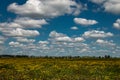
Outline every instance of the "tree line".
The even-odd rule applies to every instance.
[[[0,55],[0,58],[61,58],[70,59],[77,58],[75,59],[79,58],[77,59],[84,58],[90,58],[99,59],[106,58],[104,59],[108,58],[106,59],[112,58],[114,58],[109,55],[101,56],[95,57],[97,56],[91,56],[93,57],[89,56],[81,56],[83,57],[79,56],[36,56],[22,55]]]

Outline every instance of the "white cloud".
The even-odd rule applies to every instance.
[[[74,18],[74,22],[77,24],[83,25],[86,26],[94,25],[98,23],[96,20],[89,20],[82,18]]]
[[[6,40],[6,38],[2,36],[0,36],[0,44],[4,44],[5,40]]]
[[[11,38],[15,37],[13,38],[17,37],[21,37],[21,39],[19,38],[20,39],[16,39],[21,42],[34,42],[34,40],[30,39],[29,40],[26,38],[24,37],[32,37],[40,35],[40,33],[36,30],[29,30],[30,28],[34,29],[32,28],[41,28],[42,26],[43,25],[48,24],[45,19],[34,19],[26,17],[20,17],[13,20],[15,21],[12,22],[6,22],[0,23],[0,30],[4,36],[10,36]],[[22,38],[23,36],[24,38],[25,39]]]
[[[37,43],[42,44],[49,44],[49,42],[47,41],[40,41]]]
[[[120,29],[120,19],[117,19],[115,23],[113,23],[113,25],[116,29]]]
[[[92,31],[87,31],[83,33],[85,34],[81,35],[86,38],[99,38],[112,37],[113,35],[113,33],[109,32],[107,32],[107,33],[103,31],[91,30]]]
[[[105,11],[116,14],[120,14],[120,1],[118,0],[108,0],[108,1],[104,3],[104,5]]]
[[[71,0],[27,0],[25,4],[21,5],[16,4],[18,3],[13,3],[9,5],[8,10],[9,11],[13,12],[17,14],[19,14],[25,16],[40,18],[46,18],[46,17],[48,18],[60,16],[66,14],[71,14],[75,15],[79,14],[81,9],[82,9],[82,7],[79,3],[79,6],[75,1]]]
[[[19,42],[23,42],[32,43],[36,41],[34,39],[30,39],[22,37],[16,37],[17,41]]]
[[[9,41],[9,45],[12,47],[23,47],[24,45],[18,42],[11,41],[10,43]]]
[[[112,42],[105,40],[99,39],[95,42],[102,46],[106,46],[104,45],[108,46],[106,45],[110,46],[114,46],[116,45]]]
[[[49,50],[50,49],[48,45],[50,43],[47,41],[40,41],[37,43],[39,43],[38,47],[43,50]]]
[[[78,27],[74,26],[70,28],[73,30],[78,30]]]
[[[0,44],[5,44],[3,43],[5,42],[0,40]]]
[[[11,31],[7,31],[5,34],[4,32],[4,35],[14,37],[32,37],[40,35],[40,33],[36,30],[26,30],[19,28],[17,28]]]
[[[75,40],[75,42],[80,42],[85,41],[85,39],[81,37],[77,37],[73,40]]]
[[[119,10],[120,6],[120,1],[118,0],[91,0],[92,2],[98,4],[102,4],[102,6],[104,9],[104,11],[109,12],[115,14],[120,14],[120,8]]]
[[[57,31],[51,31],[51,34],[50,32],[49,36],[52,41],[60,42],[64,42],[62,43],[67,42],[74,42],[72,43],[82,42],[86,40],[82,37],[70,37],[65,34],[56,32]]]
[[[73,40],[69,37],[67,36],[63,36],[65,37],[61,37],[55,38],[56,41],[60,41],[67,42],[65,41],[69,42]]]
[[[14,22],[26,28],[35,28],[33,27],[41,28],[41,26],[47,24],[47,22],[43,19],[36,19],[36,20],[31,18],[23,17],[22,18],[18,18],[14,20]]]
[[[44,25],[49,23],[45,22],[47,21],[43,19],[34,19],[26,17],[20,17],[22,18],[17,18],[12,22],[8,22],[0,23],[0,27],[5,28],[41,28],[43,24]]]
[[[50,37],[56,41],[64,41],[62,42],[67,41],[72,41],[72,39],[66,35],[62,33],[59,33],[55,31],[51,31],[49,35],[49,37]]]
[[[65,34],[56,32],[57,31],[51,31],[49,35],[49,37],[61,37],[65,36]]]
[[[99,39],[95,42],[100,43],[105,43],[104,40]]]
[[[50,34],[52,33],[52,38],[51,36],[49,37],[50,39],[44,41],[40,41],[37,43],[29,43],[23,44],[19,41],[13,41],[9,42],[10,47],[11,45],[10,49],[12,49],[12,51],[10,50],[6,50],[6,51],[17,54],[17,53],[21,54],[19,53],[26,53],[27,55],[44,56],[46,55],[51,56],[64,56],[62,55],[66,56],[70,55],[75,56],[86,56],[84,55],[93,56],[99,56],[99,55],[103,56],[107,54],[112,54],[112,53],[116,54],[120,51],[116,44],[112,41],[104,40],[100,38],[97,39],[96,42],[88,44],[86,44],[86,40],[82,37],[70,37],[65,34],[56,32],[57,31],[52,31]],[[58,41],[56,40],[57,38],[63,41]],[[67,39],[73,40],[71,41],[67,41]],[[104,31],[100,33],[104,33],[106,34]],[[30,40],[29,37],[28,39]],[[54,32],[54,36],[53,34]]]
[[[3,28],[11,28],[22,27],[20,24],[12,22],[8,23],[9,22],[3,22],[5,23],[0,23],[0,27]]]
[[[21,43],[17,42],[12,42],[14,41],[10,42],[9,43],[10,46],[19,45]]]

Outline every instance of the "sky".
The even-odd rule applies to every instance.
[[[49,56],[100,56],[109,55],[113,57],[120,57],[120,5],[120,1],[118,0],[0,0],[0,50],[0,54],[18,55]]]

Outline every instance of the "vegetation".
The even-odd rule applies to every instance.
[[[29,58],[25,56],[26,57],[19,57],[21,58],[16,57],[12,58],[0,58],[0,80],[120,80],[120,59],[116,58],[108,58],[110,57],[104,58],[99,57],[97,58],[86,58],[74,57],[76,58],[68,57],[58,57],[60,58],[52,57],[43,57],[39,58],[31,57]]]

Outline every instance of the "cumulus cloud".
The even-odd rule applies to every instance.
[[[120,1],[118,0],[91,0],[92,2],[98,4],[102,4],[102,6],[104,9],[104,11],[109,12],[115,14],[120,14],[120,8],[119,10],[120,5]]]
[[[5,42],[0,40],[0,44],[5,44],[3,43]]]
[[[69,29],[73,30],[78,30],[78,27],[74,26]]]
[[[49,45],[50,49],[49,52],[52,53],[56,53],[56,55],[63,55],[61,54],[68,55],[78,55],[82,53],[86,53],[89,52],[89,46],[83,42],[85,41],[84,38],[80,37],[70,37],[65,34],[56,32],[57,31],[52,31],[50,34],[50,40],[49,38],[50,43],[50,47]],[[87,50],[82,50],[85,49]],[[68,53],[70,54],[67,54]]]
[[[106,54],[111,54],[109,53],[113,54],[111,53],[117,54],[119,51],[119,49],[113,41],[104,40],[100,38],[97,39],[95,43],[94,41],[95,44],[91,43],[90,44],[86,44],[86,40],[82,37],[70,37],[65,34],[56,32],[57,31],[52,31],[51,30],[50,35],[52,34],[52,36],[49,36],[50,39],[43,41],[39,41],[35,43],[37,44],[31,43],[25,44],[25,45],[21,43],[23,42],[17,41],[13,41],[9,42],[10,48],[10,49],[14,50],[11,52],[17,54],[26,53],[28,55],[44,56],[48,55],[49,56],[64,56],[62,55],[66,56],[70,55],[75,56],[80,56],[78,55],[82,56],[89,55],[94,56],[92,55],[97,56],[104,56]],[[67,37],[71,39],[73,41],[66,41],[66,39]],[[57,38],[61,40],[63,41],[56,40]],[[62,37],[64,38],[61,38]]]
[[[75,1],[71,0],[27,0],[25,4],[21,5],[16,4],[18,3],[13,3],[9,5],[8,10],[9,11],[13,12],[17,14],[25,16],[34,17],[39,18],[37,17],[42,18],[50,18],[60,16],[66,14],[71,14],[76,15],[80,13],[80,11],[82,8],[81,4],[78,5]]]
[[[77,24],[84,25],[82,26],[87,26],[94,25],[98,23],[96,20],[89,20],[82,18],[74,18],[74,22]]]
[[[49,35],[52,40],[59,42],[73,42],[73,43],[77,42],[81,42],[85,41],[83,37],[70,37],[65,34],[56,32],[57,31],[51,31],[51,33]]]
[[[97,43],[102,46],[106,46],[104,45],[109,46],[115,46],[115,44],[111,41],[104,40],[100,39],[98,39],[97,41],[96,39],[96,43]]]
[[[66,36],[62,37],[60,37],[56,38],[56,41],[68,41],[66,42],[71,41],[73,40],[69,37],[67,36]]]
[[[119,10],[120,6],[120,1],[118,0],[109,0],[105,2],[103,6],[104,6],[105,10],[105,11],[116,14],[120,14],[120,8]]]
[[[49,37],[64,37],[65,35],[66,34],[55,32],[57,31],[51,31],[49,35]]]
[[[4,44],[5,40],[6,40],[6,38],[2,36],[0,36],[0,44]]]
[[[85,41],[85,39],[81,37],[77,37],[73,40],[75,40],[75,42],[80,42]]]
[[[55,31],[51,31],[49,35],[49,37],[50,37],[56,41],[72,41],[72,39],[66,35],[62,33],[59,33]]]
[[[26,30],[19,28],[17,28],[11,31],[8,31],[4,33],[5,36],[18,37],[34,37],[40,35],[40,33],[36,30]]]
[[[0,27],[3,28],[7,28],[7,27],[11,28],[22,27],[20,24],[12,22],[8,23],[9,22],[3,22],[5,23],[0,23]]]
[[[120,19],[117,19],[115,23],[113,23],[114,28],[115,28],[120,30]]]
[[[40,28],[41,28],[42,25],[48,24],[45,19],[34,19],[26,17],[21,17],[23,18],[18,18],[14,20],[14,23],[16,23],[22,26],[22,27],[29,28],[37,28],[35,27]]]
[[[41,28],[42,26],[43,25],[48,24],[45,19],[34,19],[26,17],[20,17],[22,18],[17,18],[12,22],[8,22],[0,23],[0,27],[4,28],[8,27],[9,28]]]
[[[34,39],[30,39],[22,37],[16,37],[16,40],[19,42],[21,42],[32,43],[36,41]]]
[[[114,34],[110,32],[107,32],[95,30],[90,30],[92,31],[87,31],[83,33],[85,34],[81,35],[86,38],[101,38],[112,37]]]
[[[49,42],[47,41],[40,41],[37,43],[42,44],[49,44]]]
[[[15,39],[19,42],[24,42],[31,43],[36,41],[33,39],[28,39],[24,37],[32,37],[32,38],[41,34],[36,30],[28,30],[30,29],[41,28],[42,26],[43,25],[48,24],[45,19],[34,19],[26,17],[20,17],[15,19],[14,18],[13,22],[6,22],[0,23],[0,30],[3,36],[7,36],[8,37],[9,36],[11,38],[17,38]],[[3,41],[0,42],[3,43]]]
[[[9,45],[12,47],[20,47],[24,46],[24,45],[18,42],[11,41],[10,43],[9,41]]]

